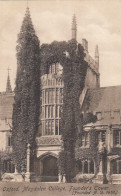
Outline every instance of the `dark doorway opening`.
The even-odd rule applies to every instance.
[[[45,157],[43,160],[43,176],[42,181],[49,182],[58,181],[58,169],[57,162],[57,158],[50,155],[50,156]]]

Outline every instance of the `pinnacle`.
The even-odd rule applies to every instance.
[[[99,57],[99,54],[98,45],[96,45],[95,52],[95,57]]]
[[[76,15],[74,13],[72,20],[72,30],[71,28],[72,32],[72,39],[75,39],[76,41],[77,28],[76,19]]]
[[[75,30],[77,29],[76,19],[76,15],[74,13],[72,20],[72,29],[76,29]]]
[[[8,70],[8,75],[6,88],[6,92],[8,93],[12,92],[12,90],[10,81],[9,72],[9,68]]]

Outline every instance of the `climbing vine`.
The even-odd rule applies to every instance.
[[[58,161],[60,174],[65,174],[66,178],[67,181],[70,182],[72,178],[73,178],[75,174],[75,170],[74,170],[76,162],[75,157],[75,146],[78,133],[81,129],[83,123],[82,122],[80,107],[79,100],[80,95],[82,92],[84,87],[86,74],[87,72],[88,64],[84,59],[85,55],[84,50],[81,44],[78,44],[76,40],[71,40],[67,42],[54,42],[50,45],[44,44],[41,47],[42,66],[41,71],[42,75],[46,73],[48,73],[48,71],[50,64],[59,62],[63,67],[63,73],[62,75],[64,83],[64,88],[63,92],[64,96],[63,101],[63,108],[61,116],[60,128],[62,137],[63,144],[63,148],[59,155],[59,159]]]
[[[17,45],[16,50],[17,48],[17,75],[16,80],[15,95],[14,99],[15,101],[13,106],[13,110],[12,125],[13,125],[12,132],[12,139],[13,155],[13,159],[16,166],[19,172],[23,171],[22,170],[26,171],[26,154],[27,146],[28,142],[31,146],[31,149],[34,150],[35,148],[35,139],[38,128],[40,112],[40,46],[38,37],[36,35],[31,19],[29,9],[27,8],[25,17],[24,18],[19,35],[18,36]]]

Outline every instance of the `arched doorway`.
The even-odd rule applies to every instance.
[[[43,175],[42,181],[47,182],[59,181],[58,180],[58,169],[57,162],[57,158],[51,155],[44,157],[42,161],[43,163],[43,170],[42,177]]]

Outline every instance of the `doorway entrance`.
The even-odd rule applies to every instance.
[[[43,170],[42,177],[43,175],[42,181],[47,182],[59,181],[58,180],[58,169],[57,162],[57,158],[51,155],[50,155],[46,157],[42,160],[43,164]]]

